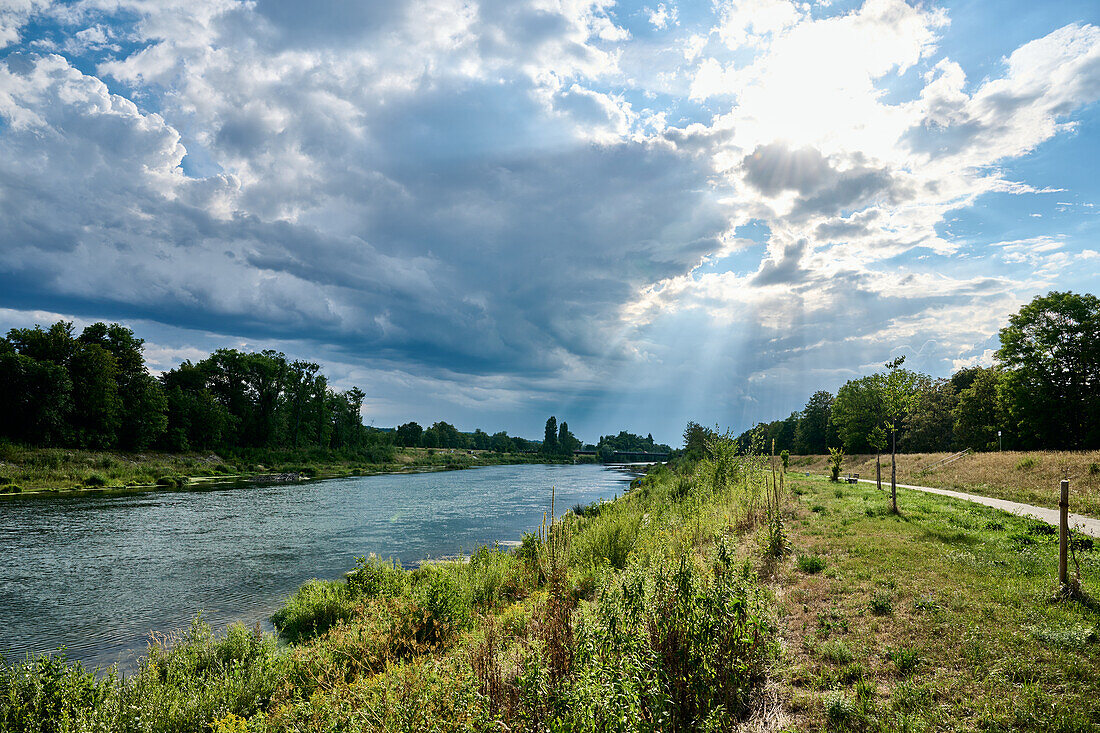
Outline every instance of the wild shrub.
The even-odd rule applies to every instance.
[[[678,568],[664,567],[656,571],[646,614],[646,625],[651,647],[657,652],[664,677],[668,680],[672,729],[681,729],[706,718],[707,713],[720,707],[729,715],[740,717],[747,710],[752,692],[762,679],[767,651],[767,623],[750,604],[745,591],[730,573],[722,573],[711,579],[699,573],[685,557],[681,556]]]
[[[417,641],[429,647],[443,646],[451,641],[455,634],[468,626],[470,619],[470,601],[457,580],[453,569],[442,566],[429,565],[420,569],[417,574],[413,596],[418,606],[423,613],[423,621],[417,633]]]
[[[67,665],[64,654],[34,658],[16,667],[0,666],[0,729],[13,733],[34,732],[51,733],[63,731],[69,726],[76,729],[84,728],[94,720],[96,709],[102,706],[112,693],[114,678],[97,679],[94,673],[86,670],[79,664]]]
[[[745,715],[762,680],[771,651],[772,632],[752,583],[719,557],[711,569],[698,569],[686,555],[646,567],[634,561],[598,596],[596,605],[581,615],[576,627],[572,680],[558,727],[586,730],[725,730]]]
[[[582,527],[574,538],[570,539],[570,548],[573,562],[583,567],[594,566],[609,566],[619,570],[625,567],[629,556],[636,544],[641,526],[642,518],[641,514],[630,507],[622,506],[613,506],[603,512],[593,521]]]
[[[198,618],[187,631],[155,640],[135,674],[120,679],[111,670],[100,677],[77,664],[68,665],[62,656],[34,658],[16,667],[0,666],[0,730],[16,733],[54,733],[88,731],[107,733],[197,731],[211,730],[215,722],[231,716],[249,718],[267,706],[282,678],[282,669],[274,637],[235,623],[220,639]]]
[[[374,555],[356,558],[356,569],[346,576],[351,596],[370,598],[399,596],[406,592],[408,584],[407,575],[396,560],[384,561]]]
[[[839,448],[829,448],[830,454],[829,460],[830,476],[830,480],[834,482],[839,481],[839,476],[841,469],[844,456],[843,447]]]
[[[1028,456],[1019,460],[1016,464],[1015,468],[1019,471],[1028,471],[1034,468],[1038,465],[1038,461],[1034,457]]]
[[[893,600],[892,595],[887,589],[877,589],[872,595],[869,602],[870,608],[873,614],[878,615],[889,615],[893,613]]]
[[[797,561],[798,569],[807,574],[815,574],[820,572],[825,569],[826,565],[825,559],[816,555],[799,555]]]
[[[503,551],[498,547],[491,548],[482,546],[472,556],[466,568],[465,577],[469,598],[474,606],[491,609],[503,602],[508,602],[519,598],[523,593],[522,562],[513,554]]]
[[[92,473],[85,477],[83,483],[85,486],[92,487],[101,487],[106,485],[107,479],[102,475],[98,473]]]
[[[270,619],[282,637],[294,644],[310,637],[322,634],[337,623],[352,618],[355,604],[347,584],[337,581],[312,580],[299,588]]]

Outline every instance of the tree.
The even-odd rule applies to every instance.
[[[920,374],[917,384],[917,394],[907,424],[907,430],[903,446],[907,452],[946,452],[953,446],[954,411],[958,398],[951,381],[944,379],[932,380]]]
[[[491,436],[491,449],[496,452],[501,453],[508,453],[513,452],[515,448],[513,440],[509,437],[505,431],[501,431]]]
[[[16,353],[7,340],[0,339],[0,415],[5,416],[0,422],[0,434],[12,439],[38,445],[62,444],[66,436],[71,405],[72,386],[67,369],[49,361],[41,361]]]
[[[821,455],[828,452],[828,445],[836,443],[836,437],[833,433],[831,415],[835,398],[830,392],[821,390],[814,393],[808,401],[802,411],[796,426],[794,440],[796,453],[807,455]]]
[[[478,450],[489,450],[491,447],[491,436],[479,428],[474,430],[475,431],[472,437],[473,447]]]
[[[1080,295],[1070,292],[1051,292],[1046,296],[1036,297],[1019,311],[1000,332],[1001,347],[995,355],[1004,372],[1002,389],[1007,416],[1017,444],[1030,447],[1078,449],[1100,445],[1100,299],[1090,295]]]
[[[868,437],[868,443],[874,449],[876,457],[876,485],[878,490],[882,491],[881,466],[881,454],[887,445],[888,441],[886,433],[881,425],[876,425],[872,430]]]
[[[167,428],[167,401],[159,382],[150,375],[146,367],[143,354],[144,340],[135,337],[132,330],[116,323],[110,324],[99,322],[85,328],[78,339],[81,344],[97,345],[108,351],[114,358],[116,370],[117,393],[120,401],[118,439],[120,447],[130,450],[141,450],[153,444]]]
[[[901,356],[886,364],[887,372],[881,377],[883,414],[885,425],[889,432],[891,440],[891,503],[893,512],[898,514],[896,495],[896,458],[898,433],[902,428],[916,398],[916,386],[919,376],[901,367],[906,357]]]
[[[580,441],[569,431],[567,422],[563,420],[560,425],[557,440],[558,452],[564,456],[572,456],[573,451],[580,447]],[[652,435],[649,439],[652,440]]]
[[[95,448],[112,448],[116,441],[121,418],[122,404],[118,394],[116,362],[112,354],[99,344],[80,344],[74,351],[69,363],[69,372],[72,383],[73,410],[70,419],[72,438],[77,446]]]
[[[411,447],[420,445],[424,430],[417,422],[408,422],[397,427],[397,444],[406,447]]]
[[[557,424],[556,417],[552,416],[546,421],[544,433],[544,439],[541,448],[541,452],[546,455],[552,455],[557,453]]]
[[[717,435],[715,431],[705,427],[691,420],[685,428],[683,435],[684,443],[684,456],[690,460],[701,460],[707,456],[708,446]]]
[[[872,449],[866,440],[874,427],[880,423],[885,412],[883,378],[881,373],[846,382],[839,390],[831,410],[831,418],[836,430],[838,440],[850,454],[867,453]]]
[[[1002,375],[997,368],[980,368],[974,373],[969,386],[960,393],[953,413],[954,421],[953,431],[955,440],[955,447],[982,451],[998,449],[998,432],[1006,422],[999,394]]]

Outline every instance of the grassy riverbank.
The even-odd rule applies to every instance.
[[[491,465],[549,462],[544,456],[533,454],[518,454],[450,449],[391,448],[381,451],[344,452],[315,450],[285,451],[238,451],[230,453],[172,453],[148,451],[139,453],[66,449],[32,448],[0,443],[0,494],[132,488],[177,487],[206,484],[217,480],[254,479],[258,477],[297,474],[307,478],[322,478],[427,469],[457,469]]]
[[[776,505],[765,458],[738,456],[721,444],[715,458],[680,470],[656,469],[616,503],[576,508],[556,523],[528,536],[513,553],[484,547],[467,562],[427,565],[410,572],[376,560],[363,560],[347,581],[311,581],[291,598],[275,618],[288,645],[239,626],[216,638],[199,622],[176,640],[154,646],[135,676],[98,678],[76,668],[41,659],[0,678],[0,728],[13,731],[680,730],[1021,730],[1086,731],[1100,721],[1100,615],[1077,602],[1053,601],[1056,546],[1048,532],[1018,517],[918,492],[899,491],[900,517],[887,513],[888,499],[872,486],[839,484],[791,475]],[[1099,594],[1100,564],[1091,549],[1079,551],[1083,589]]]
[[[1060,479],[1068,477],[1071,484],[1070,511],[1100,518],[1100,451],[1049,451],[1013,452],[1006,451],[971,454],[941,466],[937,464],[950,458],[951,454],[940,453],[918,454],[898,454],[898,483],[944,488],[1050,508],[1057,508]],[[828,475],[828,456],[790,456],[790,470],[821,475]],[[867,479],[875,479],[875,455],[854,455],[844,457],[842,473],[854,472]],[[888,483],[890,474],[890,456],[883,455],[883,480]]]

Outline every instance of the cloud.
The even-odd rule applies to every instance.
[[[674,4],[670,7],[663,3],[658,3],[655,9],[645,8],[649,23],[655,28],[662,31],[672,25],[674,26],[678,24],[678,9]]]
[[[787,2],[722,2],[688,11],[671,2],[623,7],[606,0],[544,3],[444,0],[368,4],[331,0],[306,6],[281,0],[93,1],[65,5],[8,0],[0,15],[0,306],[161,324],[187,333],[157,335],[159,365],[195,353],[218,339],[318,353],[340,378],[377,380],[376,407],[398,416],[402,399],[431,418],[433,399],[473,415],[571,403],[590,420],[608,419],[643,394],[674,403],[669,385],[713,392],[713,400],[682,399],[724,422],[788,403],[802,380],[838,380],[904,345],[941,372],[985,343],[1005,314],[1066,269],[1096,267],[1073,239],[1016,241],[1030,234],[986,235],[951,220],[995,196],[1039,197],[1063,184],[1055,178],[1038,185],[1000,168],[1081,124],[1079,113],[1100,98],[1100,29],[1078,22],[1019,46],[975,84],[941,41],[948,12],[899,0],[869,0],[851,9]],[[747,244],[736,232],[750,222],[767,227],[769,238]]]

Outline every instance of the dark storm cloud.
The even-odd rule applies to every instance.
[[[6,280],[24,283],[19,292],[74,312],[111,312],[233,333],[322,340],[365,357],[441,365],[477,373],[554,372],[565,356],[603,354],[619,307],[649,282],[681,272],[714,248],[728,221],[705,185],[709,167],[670,148],[626,142],[612,146],[561,144],[540,153],[446,156],[443,147],[416,160],[411,153],[442,137],[447,120],[500,100],[495,94],[432,95],[433,107],[415,99],[417,130],[398,130],[407,115],[379,116],[370,129],[373,139],[395,142],[375,159],[341,142],[316,151],[314,162],[333,172],[299,202],[326,201],[323,212],[338,212],[339,226],[316,213],[296,221],[268,221],[251,214],[215,215],[219,198],[238,195],[231,178],[186,179],[176,167],[183,151],[173,130],[157,118],[144,115],[93,80],[70,73],[62,60],[43,56],[34,67],[35,93],[47,96],[45,128],[11,129],[0,142],[5,240],[13,243],[0,257]],[[475,146],[485,131],[459,122],[452,135]],[[279,196],[283,180],[255,183],[251,197]],[[216,146],[250,146],[257,135],[246,130],[232,140],[218,136]]]
[[[779,142],[759,147],[742,161],[746,181],[763,194],[770,196],[776,196],[786,191],[798,192],[799,196],[790,214],[795,220],[817,215],[834,215],[844,210],[863,207],[874,201],[894,202],[904,195],[905,187],[898,184],[889,171],[865,166],[858,158],[855,165],[843,170],[837,168],[817,150],[810,148],[792,150]]]

